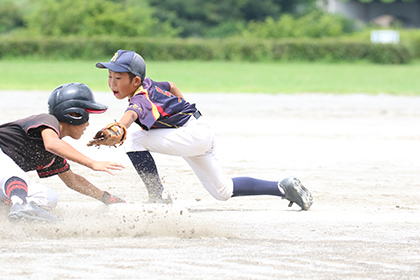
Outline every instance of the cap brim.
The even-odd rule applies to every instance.
[[[121,66],[117,64],[109,62],[103,62],[105,63],[99,62],[95,65],[97,68],[101,68],[103,69],[105,68],[110,70],[114,72],[121,72],[119,73],[126,72],[130,72],[129,70],[124,67]]]

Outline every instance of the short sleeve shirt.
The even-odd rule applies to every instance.
[[[46,151],[42,138],[41,133],[43,129],[48,128],[54,130],[60,138],[60,126],[57,118],[49,114],[39,114],[12,122],[0,125],[0,147],[4,153],[8,155],[20,168],[26,172],[36,170],[40,178],[52,176],[69,170],[70,166],[65,159]]]
[[[147,130],[157,128],[175,128],[180,127],[185,124],[196,111],[195,104],[188,103],[182,98],[176,96],[170,93],[170,84],[167,82],[156,82],[147,77],[141,86],[129,101],[129,105],[127,109],[135,112],[138,117],[135,122],[140,125],[143,129]]]

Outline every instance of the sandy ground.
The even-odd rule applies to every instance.
[[[90,126],[80,141],[66,140],[94,159],[112,159],[123,163],[128,167],[114,176],[92,171],[73,162],[72,169],[103,189],[126,199],[128,204],[106,207],[97,201],[66,188],[57,176],[41,180],[32,172],[30,177],[53,188],[60,194],[60,202],[54,213],[64,221],[57,225],[14,225],[7,222],[5,210],[0,219],[0,279],[420,279],[420,155],[419,151],[420,129],[420,97],[369,96],[358,94],[345,96],[312,94],[288,95],[186,94],[188,101],[197,103],[204,116],[211,124],[218,138],[219,155],[227,176],[249,176],[270,180],[279,180],[292,175],[298,177],[313,194],[315,202],[309,212],[300,211],[296,205],[288,209],[287,201],[269,196],[234,198],[226,202],[217,201],[207,193],[182,158],[155,155],[161,177],[175,201],[173,206],[145,205],[146,193],[122,148],[87,148],[86,143],[100,127],[120,117],[127,101],[116,101],[110,93],[97,93],[97,100],[112,106],[106,114],[91,116]],[[46,112],[47,92],[1,91],[0,123],[32,114]]]

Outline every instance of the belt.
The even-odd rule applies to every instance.
[[[202,115],[200,111],[198,109],[197,111],[193,113],[193,116],[197,119],[199,119]]]

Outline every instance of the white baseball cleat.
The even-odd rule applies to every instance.
[[[295,203],[299,205],[302,210],[308,210],[313,203],[313,199],[311,193],[301,184],[300,180],[294,177],[290,177],[281,181],[278,186],[284,191],[284,198],[290,201],[289,206],[290,207]]]
[[[50,213],[46,210],[38,206],[38,205],[31,201],[30,203],[22,204],[16,203],[11,207],[10,212],[8,216],[9,221],[13,223],[22,222],[60,222],[61,220],[57,217]]]

